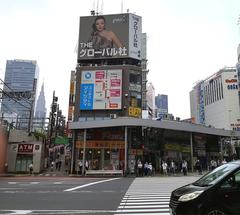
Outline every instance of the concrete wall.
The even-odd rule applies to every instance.
[[[31,153],[21,153],[22,157],[23,156],[25,155],[27,156],[32,155],[33,167],[34,167],[33,170],[34,173],[39,173],[43,168],[44,161],[43,154],[43,147],[42,142],[38,142],[34,141],[32,142],[28,142],[25,144],[33,144],[33,152]],[[17,155],[20,154],[18,151],[19,144],[22,144],[20,143],[9,143],[8,146],[8,171],[11,172],[16,172],[16,163]]]
[[[7,161],[7,142],[5,136],[5,132],[0,126],[0,174],[3,173],[5,173],[5,164]]]

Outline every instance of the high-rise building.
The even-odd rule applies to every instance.
[[[239,89],[237,72],[235,67],[227,67],[222,69],[218,72],[206,79],[196,84],[193,89],[190,93],[191,117],[193,118],[195,123],[211,126],[218,128],[222,128],[230,130],[240,130],[240,123],[239,125],[240,117],[239,98],[238,93]]]
[[[155,96],[155,103],[157,115],[157,117],[161,117],[161,115],[166,114],[168,114],[168,95],[161,94],[157,94],[159,95]]]
[[[36,105],[36,109],[34,117],[35,119],[35,123],[34,127],[39,128],[40,128],[44,129],[46,118],[46,111],[47,113],[46,104],[44,90],[44,84],[42,84],[41,90],[39,95],[38,98]]]
[[[28,60],[7,60],[6,66],[5,77],[4,82],[5,84],[3,88],[4,93],[2,102],[1,111],[4,117],[4,113],[17,113],[17,121],[15,126],[19,128],[26,129],[31,129],[32,121],[34,110],[36,93],[37,83],[39,73],[39,69],[36,61]]]

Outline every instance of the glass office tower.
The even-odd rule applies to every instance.
[[[28,60],[7,60],[6,66],[4,83],[3,92],[3,98],[2,102],[1,111],[4,117],[4,113],[17,113],[17,118],[14,126],[21,129],[27,129],[31,130],[32,121],[34,110],[36,93],[38,76],[39,76],[39,69],[36,61]]]

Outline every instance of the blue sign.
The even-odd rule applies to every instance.
[[[86,73],[85,74],[85,78],[87,79],[91,79],[91,74],[92,73],[88,72]]]
[[[81,84],[80,95],[80,110],[92,110],[93,108],[93,104],[94,88],[94,84]]]

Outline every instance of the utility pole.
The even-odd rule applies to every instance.
[[[49,123],[49,133],[50,147],[52,144],[52,140],[54,130],[56,133],[56,120],[55,118],[57,109],[57,105],[58,97],[55,96],[55,91],[53,91],[53,98],[51,106],[50,118]]]
[[[29,134],[32,130],[32,126],[33,114],[33,110],[35,99],[36,89],[37,79],[34,79],[33,84],[32,94],[30,100],[29,98],[30,104],[30,108],[29,112],[30,111],[29,115],[28,128],[28,130]]]

